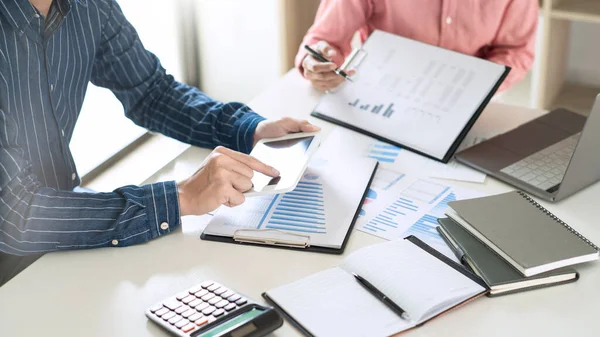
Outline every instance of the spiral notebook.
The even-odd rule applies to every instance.
[[[558,218],[523,192],[514,191],[508,193],[480,198],[450,202],[446,215],[454,220],[466,229],[519,271],[523,275],[528,277],[567,266],[599,259],[599,248],[570,226]]]

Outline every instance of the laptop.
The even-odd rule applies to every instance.
[[[540,198],[553,202],[561,200],[600,180],[600,122],[600,96],[598,94],[588,118],[565,109],[552,110],[547,114],[520,126],[513,130],[490,139],[456,154],[457,161],[481,171]]]

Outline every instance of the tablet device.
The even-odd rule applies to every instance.
[[[321,136],[320,131],[308,133],[296,133],[277,138],[263,139],[257,143],[250,154],[252,156],[264,163],[277,169],[280,173],[279,177],[273,178],[258,172],[257,171],[252,179],[253,188],[243,194],[247,197],[262,195],[285,193],[293,190],[296,186],[306,168],[309,160],[320,144]]]

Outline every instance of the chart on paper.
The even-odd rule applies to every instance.
[[[447,246],[436,230],[438,225],[437,218],[445,217],[444,213],[450,201],[465,199],[481,196],[480,193],[465,189],[459,189],[434,181],[422,179],[417,179],[399,187],[398,191],[386,191],[378,194],[379,207],[371,207],[365,205],[357,227],[361,231],[390,240],[398,239],[411,235],[416,236],[429,245],[450,257],[455,258],[452,252]]]

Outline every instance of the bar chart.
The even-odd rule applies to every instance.
[[[311,176],[311,181],[304,180],[299,182],[296,188],[291,192],[276,196],[271,203],[260,222],[258,228],[260,229],[264,223],[264,228],[284,230],[301,233],[326,234],[326,222],[323,189],[322,184],[313,176]]]
[[[375,105],[367,104],[360,104],[360,99],[356,99],[352,102],[349,102],[348,105],[361,110],[369,112],[373,114],[380,115],[389,119],[393,114],[395,110],[393,109],[394,103],[389,103],[384,111],[381,115],[381,112],[386,104],[373,104]]]
[[[369,147],[367,155],[370,158],[372,158],[384,163],[395,163],[402,149],[399,147],[382,142],[377,141]]]

